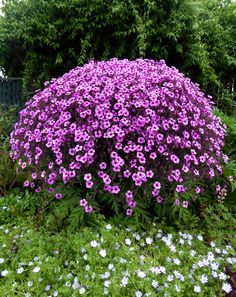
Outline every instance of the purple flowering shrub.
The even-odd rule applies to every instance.
[[[136,194],[142,190],[143,196],[159,203],[170,201],[180,204],[180,195],[193,189],[193,184],[196,193],[201,193],[203,189],[198,186],[201,180],[212,179],[217,175],[222,173],[222,159],[227,159],[221,152],[224,142],[224,129],[219,118],[212,114],[210,97],[206,97],[199,88],[175,68],[167,66],[164,61],[156,62],[152,60],[138,59],[134,61],[113,59],[108,61],[96,62],[92,61],[82,67],[78,67],[61,77],[45,84],[45,89],[37,92],[20,113],[20,119],[11,135],[12,159],[18,161],[19,167],[23,169],[30,165],[32,169],[32,177],[23,184],[40,191],[40,184],[47,185],[57,199],[61,199],[63,194],[56,192],[57,184],[75,182],[85,187],[87,192],[97,189],[109,193],[124,202],[127,216],[131,214],[137,203]],[[84,196],[80,203],[86,212],[92,212],[92,207]],[[190,201],[182,201],[181,204],[187,208]]]

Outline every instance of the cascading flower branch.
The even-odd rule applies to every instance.
[[[135,192],[148,184],[151,196],[160,203],[165,201],[164,191],[183,193],[188,190],[187,184],[189,180],[213,179],[215,175],[222,173],[221,160],[227,161],[221,150],[224,143],[224,128],[220,120],[211,112],[211,97],[206,97],[199,89],[198,85],[194,84],[174,67],[168,67],[163,60],[159,62],[140,59],[133,61],[112,59],[108,61],[95,62],[91,61],[82,67],[78,67],[61,77],[45,84],[45,89],[37,92],[20,113],[20,119],[11,135],[11,157],[18,162],[19,166],[23,169],[30,165],[33,171],[31,180],[25,181],[25,186],[35,187],[40,180],[49,187],[51,193],[59,182],[67,183],[76,180],[84,183],[88,191],[99,183],[100,187],[114,195],[122,195],[127,204],[127,215],[131,215],[132,209],[136,207]],[[63,196],[57,194],[59,200]],[[196,192],[201,192],[199,186]]]

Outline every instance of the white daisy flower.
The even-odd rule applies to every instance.
[[[99,253],[101,256],[102,257],[106,257],[107,254],[105,249],[101,249],[99,252]]]
[[[151,245],[153,241],[153,239],[149,237],[146,238],[146,243],[147,245]]]
[[[126,287],[128,283],[128,278],[129,277],[125,276],[121,279],[121,282],[120,287]]]
[[[96,240],[92,240],[90,243],[91,247],[95,248],[96,247],[98,246],[98,242]]]
[[[8,270],[3,270],[1,273],[1,274],[4,278],[9,272]]]
[[[108,224],[104,227],[108,230],[111,230],[112,228],[111,224]]]
[[[140,278],[145,278],[146,277],[146,273],[144,271],[138,270],[137,272],[137,276]]]
[[[108,265],[108,269],[114,271],[115,269],[114,265],[111,263]]]
[[[140,291],[136,291],[135,293],[135,297],[142,297],[142,292]]]
[[[2,264],[6,261],[5,260],[4,258],[0,258],[0,264]]]
[[[125,244],[129,246],[131,245],[131,240],[128,238],[125,239]]]
[[[230,284],[228,283],[224,283],[222,286],[222,290],[227,293],[230,293],[232,290],[232,288]]]
[[[199,293],[201,292],[201,287],[197,285],[195,286],[194,287],[194,292]]]
[[[33,270],[34,273],[38,273],[40,271],[40,267],[38,266],[36,266]]]
[[[158,286],[158,282],[154,280],[153,279],[151,286],[152,284],[152,287],[156,289]]]
[[[204,274],[200,276],[200,280],[202,284],[206,284],[208,281],[208,277]]]
[[[218,276],[220,280],[226,280],[227,279],[227,275],[225,273],[221,272],[220,272]]]
[[[110,286],[111,282],[110,280],[107,280],[104,282],[104,286],[107,288]]]
[[[22,267],[19,268],[15,271],[19,274],[23,273],[24,272],[24,268]]]
[[[81,287],[79,291],[80,294],[84,294],[86,291],[84,287]]]

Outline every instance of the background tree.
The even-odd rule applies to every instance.
[[[235,53],[236,45],[236,3],[228,0],[198,0],[194,1],[184,0],[129,0],[125,1],[119,0],[72,0],[68,1],[60,0],[49,1],[43,0],[5,0],[4,15],[0,19],[0,65],[8,76],[22,76],[26,86],[41,87],[44,81],[62,74],[77,65],[85,63],[92,58],[99,60],[114,57],[134,59],[139,57],[156,59],[165,59],[168,65],[174,65],[201,85],[205,91],[215,96],[223,86],[226,90],[229,83],[236,72],[236,57]]]

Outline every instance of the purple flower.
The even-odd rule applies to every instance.
[[[10,156],[15,161],[19,161],[19,166],[23,169],[30,165],[33,180],[37,179],[45,186],[74,183],[80,184],[81,178],[85,180],[87,190],[93,187],[93,177],[99,177],[96,181],[96,187],[113,195],[123,195],[121,189],[135,193],[144,192],[148,196],[153,195],[161,204],[160,189],[167,196],[174,197],[174,191],[182,193],[188,190],[184,186],[190,179],[195,182],[194,188],[203,180],[212,179],[222,173],[222,163],[227,161],[227,157],[221,153],[224,143],[224,128],[221,122],[211,111],[211,100],[200,91],[199,87],[173,67],[168,67],[163,60],[158,62],[146,59],[138,59],[134,61],[112,59],[99,62],[91,61],[83,66],[76,68],[45,85],[45,89],[37,92],[33,98],[26,103],[25,107],[20,113],[19,121],[15,125],[10,137],[11,149]],[[130,210],[137,204],[128,194],[125,198]],[[155,177],[152,183],[154,188],[150,187],[150,180]]]
[[[62,197],[63,197],[61,193],[56,193],[55,196],[56,199],[62,199]]]
[[[133,215],[132,214],[132,212],[133,210],[129,208],[126,210],[126,215],[129,216]]]
[[[177,207],[180,203],[179,199],[176,199],[175,201],[175,205],[177,205]]]
[[[101,168],[99,169],[103,169],[101,170],[106,169],[107,165],[105,162],[101,162],[103,163],[100,163],[99,167]]]
[[[89,180],[86,182],[86,188],[90,189],[91,188],[93,187],[93,182]]]
[[[86,199],[81,199],[80,202],[80,206],[85,207],[88,203]]]
[[[187,201],[183,201],[183,204],[182,204],[184,208],[188,208],[189,204],[189,202]]]
[[[91,205],[86,205],[84,209],[84,210],[86,213],[90,213],[94,210],[93,209]]]
[[[28,187],[29,185],[29,181],[27,179],[24,183],[24,187]]]
[[[92,178],[91,174],[88,173],[84,175],[84,180],[88,182],[88,180],[89,182]]]

